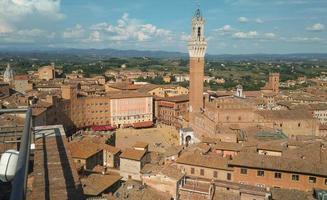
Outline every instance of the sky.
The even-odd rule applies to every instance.
[[[17,48],[39,49],[46,48],[103,48],[143,50],[157,50],[187,52],[187,43],[191,29],[191,20],[197,7],[199,6],[206,20],[205,33],[208,43],[208,54],[232,54],[275,53],[279,54],[294,53],[327,53],[327,0],[0,0],[0,48],[4,49]]]

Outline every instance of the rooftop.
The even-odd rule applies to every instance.
[[[182,102],[189,101],[189,95],[178,95],[176,96],[168,97],[160,99],[163,101],[174,102]]]
[[[150,164],[146,164],[143,168],[141,172],[144,174],[148,174],[155,175],[161,174],[168,177],[178,180],[180,180],[184,175],[176,166],[170,165],[162,165]]]
[[[229,166],[249,167],[253,168],[271,170],[275,170],[296,173],[307,174],[314,175],[327,176],[327,172],[326,163],[320,162],[318,160],[315,162],[311,162],[305,159],[280,156],[274,156],[260,155],[256,153],[252,153],[246,152],[248,153],[241,153],[237,156],[231,161],[229,162]]]
[[[147,97],[151,97],[153,96],[146,93],[142,93],[134,91],[120,91],[118,92],[111,92],[107,93],[107,96],[112,99],[116,99],[131,98],[136,98]]]
[[[218,155],[209,155],[211,154],[204,155],[202,154],[198,151],[195,151],[191,152],[187,152],[183,154],[177,159],[177,163],[180,164],[190,165],[204,167],[209,168],[216,169],[229,170],[227,171],[233,170],[229,167],[228,166],[228,159],[223,157],[219,157]]]
[[[242,147],[242,145],[238,143],[226,142],[216,142],[216,143],[213,148],[219,150],[237,151],[241,151]]]
[[[81,179],[81,180],[83,188],[84,195],[97,196],[99,195],[107,189],[112,186],[116,183],[121,180],[122,177],[121,177],[117,175],[108,175],[96,174],[92,174],[84,178]]]
[[[140,150],[130,149],[126,149],[120,156],[120,158],[128,159],[133,160],[140,161],[146,153],[146,150]]]
[[[67,145],[65,133],[62,125],[58,125],[54,126],[49,126],[35,127],[35,135],[36,139],[35,143],[34,166],[32,175],[34,178],[32,185],[32,191],[29,199],[79,199],[83,198],[81,185],[70,154],[66,149]]]
[[[77,158],[86,159],[103,150],[102,149],[99,145],[98,145],[88,140],[83,140],[81,141],[71,142],[69,145],[69,149],[71,153],[73,158]]]
[[[257,111],[255,112],[263,117],[263,118],[268,119],[276,120],[291,119],[302,119],[306,120],[308,119],[312,119],[312,114],[309,112],[305,110],[272,110],[274,111],[268,110],[270,111]]]
[[[150,145],[148,143],[137,141],[133,146],[133,148],[143,148],[144,149],[148,147]]]

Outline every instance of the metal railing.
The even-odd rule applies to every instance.
[[[19,154],[16,169],[16,173],[14,178],[12,182],[12,187],[10,196],[10,200],[21,200],[26,199],[26,193],[28,173],[29,169],[30,151],[32,135],[32,112],[31,108],[24,108],[22,109],[0,109],[0,114],[5,114],[5,113],[9,114],[14,113],[22,113],[26,112],[26,114],[22,136],[20,143]]]

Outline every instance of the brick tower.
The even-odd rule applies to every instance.
[[[278,94],[279,92],[279,84],[280,74],[278,73],[270,73],[269,76],[269,82],[270,86],[273,91],[273,92]]]
[[[203,89],[204,71],[205,59],[204,59],[207,46],[207,43],[204,36],[204,27],[205,21],[199,9],[197,9],[195,14],[192,20],[192,33],[191,38],[189,42],[188,47],[190,59],[190,78],[189,97],[189,101],[190,105],[189,110],[192,113],[200,112],[203,108]]]

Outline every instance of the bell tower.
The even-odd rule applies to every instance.
[[[205,59],[204,59],[206,51],[207,45],[204,34],[204,27],[205,21],[201,13],[200,9],[197,9],[193,17],[192,22],[192,31],[191,38],[188,44],[189,55],[190,59],[190,76],[189,99],[189,109],[190,113],[194,113],[199,112],[203,109],[203,91],[204,71]]]

